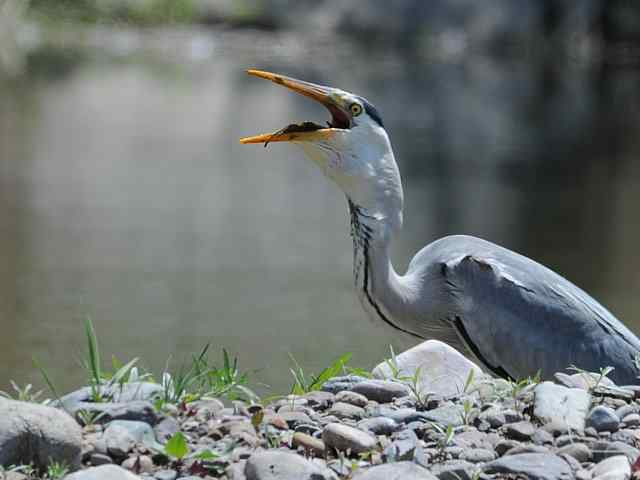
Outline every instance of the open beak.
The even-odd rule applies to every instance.
[[[300,124],[292,124],[276,132],[241,138],[239,142],[243,144],[260,143],[266,145],[271,142],[300,142],[317,141],[329,138],[338,131],[350,128],[350,117],[337,104],[332,95],[336,90],[332,88],[318,85],[277,74],[258,70],[248,69],[247,74],[270,80],[277,84],[284,86],[302,95],[312,98],[325,106],[333,117],[326,127],[310,122],[304,122]]]

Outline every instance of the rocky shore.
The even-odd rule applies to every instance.
[[[108,401],[94,402],[90,386],[71,393],[48,405],[0,398],[0,477],[9,480],[36,478],[65,478],[71,480],[122,480],[149,479],[164,480],[212,478],[235,480],[353,480],[429,479],[454,480],[527,478],[545,480],[609,480],[630,478],[640,467],[640,386],[615,386],[603,372],[556,373],[554,382],[531,379],[514,382],[491,378],[453,349],[441,343],[430,340],[375,367],[371,376],[347,375],[330,378],[318,390],[261,402],[245,401],[224,402],[217,398],[185,398],[176,404],[157,402],[164,386],[146,381],[127,382],[103,394]]]

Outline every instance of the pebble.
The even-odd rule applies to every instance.
[[[98,466],[107,464],[111,464],[114,462],[113,461],[110,456],[105,454],[99,453],[94,453],[90,455],[90,457],[89,462],[94,466]]]
[[[301,411],[286,411],[282,412],[280,409],[278,416],[283,420],[284,420],[289,428],[294,428],[299,425],[306,424],[311,424],[313,423],[310,417],[305,413]]]
[[[410,430],[403,430],[394,435],[392,443],[385,448],[382,456],[389,462],[408,461],[412,461],[416,455],[416,450],[421,449],[418,438],[414,432]]]
[[[64,480],[139,480],[138,476],[116,465],[102,465],[100,466],[87,468],[68,475],[64,477]]]
[[[452,404],[447,404],[424,413],[424,419],[435,422],[445,427],[452,426],[454,427],[463,425],[463,410],[462,406],[451,403]]]
[[[430,466],[431,472],[440,480],[472,480],[476,478],[475,473],[477,471],[477,467],[472,463],[462,460],[450,460],[440,463],[436,463]]]
[[[362,430],[368,431],[375,435],[390,435],[399,429],[399,424],[394,420],[390,418],[386,417],[376,417],[372,418],[368,418],[361,421],[357,424],[357,427]]]
[[[569,388],[548,382],[544,382],[536,386],[534,393],[534,408],[533,413],[536,418],[544,424],[553,423],[555,431],[568,432],[584,431],[585,426],[585,419],[591,403],[591,395],[586,391],[579,388]]]
[[[409,395],[410,392],[407,386],[400,383],[387,380],[380,380],[372,379],[354,384],[350,390],[360,394],[369,399],[381,403],[388,403],[397,398],[401,398]]]
[[[640,414],[636,413],[631,413],[623,417],[622,421],[625,425],[627,427],[636,427],[640,426]]]
[[[180,429],[180,425],[174,417],[168,416],[161,420],[153,427],[156,439],[160,442],[163,443],[176,433]]]
[[[275,450],[271,450],[253,454],[247,461],[244,472],[247,480],[337,480],[335,473],[325,467],[322,467],[294,453]]]
[[[175,480],[177,477],[177,472],[174,470],[170,469],[168,470],[161,470],[154,473],[154,476],[156,480]]]
[[[337,423],[331,423],[325,427],[322,433],[322,439],[327,447],[330,447],[342,452],[350,451],[352,454],[356,454],[366,452],[374,448],[377,442],[376,438],[369,433],[349,426]]]
[[[496,455],[494,451],[486,449],[480,448],[473,449],[468,449],[464,451],[457,457],[461,460],[467,461],[471,463],[483,463],[491,461],[495,459]]]
[[[496,473],[517,474],[524,475],[531,480],[572,480],[574,476],[570,467],[565,461],[556,455],[543,453],[522,453],[522,454],[506,456],[493,461],[486,464],[483,469],[485,473],[491,474]]]
[[[577,461],[582,463],[591,461],[593,454],[591,450],[588,446],[583,443],[573,443],[564,446],[557,451],[558,455],[566,454],[576,459]]]
[[[358,407],[364,407],[367,405],[368,401],[367,397],[358,393],[351,391],[342,391],[335,395],[335,402],[340,402],[349,404],[354,405]]]
[[[355,476],[353,476],[353,480],[438,480],[438,478],[426,469],[412,462],[399,462],[395,463],[380,465],[358,470]]]
[[[316,391],[306,394],[304,398],[307,400],[309,406],[316,409],[320,410],[324,410],[330,407],[335,401],[335,397],[333,393],[322,391]]]
[[[631,475],[631,469],[628,458],[623,455],[616,455],[603,460],[593,467],[591,471],[592,478],[595,480],[627,480]]]
[[[599,405],[595,407],[590,411],[586,420],[586,426],[593,427],[597,432],[605,431],[614,432],[618,430],[620,421],[619,417],[616,415],[615,411],[608,407]]]
[[[335,377],[324,383],[322,387],[322,391],[331,393],[335,394],[341,391],[347,390],[351,390],[356,384],[364,382],[369,380],[365,377],[354,375],[347,375],[343,376]]]
[[[536,431],[536,429],[531,423],[526,421],[508,424],[504,426],[504,433],[505,437],[516,440],[523,441],[528,441],[532,438]]]
[[[597,441],[592,444],[591,448],[593,452],[593,459],[595,462],[599,462],[604,459],[613,456],[621,454],[626,456],[631,463],[635,462],[640,454],[640,450],[628,444],[618,441],[609,442],[607,441]]]
[[[301,447],[308,453],[312,454],[315,456],[319,457],[323,455],[325,450],[325,445],[323,441],[319,439],[306,434],[299,432],[295,432],[292,437],[292,444],[294,448]]]
[[[141,473],[149,473],[153,471],[153,461],[149,456],[145,455],[139,455],[141,456],[130,457],[123,461],[121,465],[124,468],[138,474]]]
[[[359,419],[363,418],[365,414],[365,410],[362,408],[348,403],[336,402],[328,411],[329,414],[341,419],[349,418],[350,419]]]
[[[136,441],[134,437],[126,428],[116,425],[114,426],[109,426],[105,431],[101,440],[105,443],[107,453],[114,459],[121,459],[125,458],[135,445]]]

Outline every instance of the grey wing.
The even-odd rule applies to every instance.
[[[454,304],[456,315],[450,320],[466,345],[485,365],[501,376],[520,378],[534,374],[540,369],[545,379],[573,364],[593,372],[608,365],[616,368],[610,377],[619,384],[637,383],[638,371],[635,360],[640,351],[640,340],[593,298],[564,278],[533,260],[488,242],[470,237],[449,237],[449,241],[438,247],[439,257],[444,259],[442,272]]]

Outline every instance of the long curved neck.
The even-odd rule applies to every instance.
[[[397,320],[404,317],[407,312],[408,301],[412,294],[411,289],[405,278],[398,275],[391,262],[389,249],[392,235],[399,227],[398,225],[370,214],[366,209],[355,204],[352,200],[348,198],[351,221],[351,232],[354,253],[353,260],[354,283],[361,301],[366,311],[373,317],[383,321],[395,328],[415,336],[421,336],[416,333],[408,330],[401,326]]]

